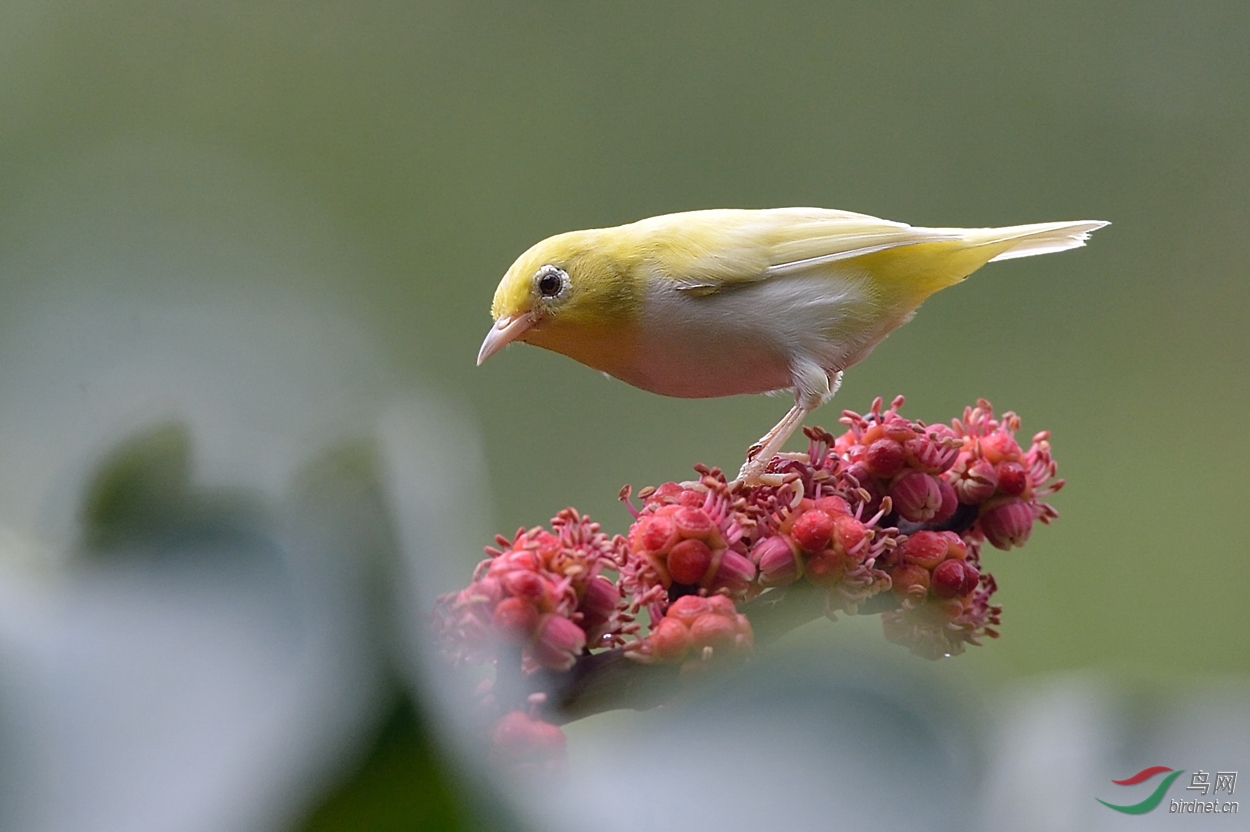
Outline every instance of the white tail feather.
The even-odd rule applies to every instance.
[[[1062,251],[1083,246],[1091,233],[1109,224],[1104,221],[1077,221],[1044,223],[989,229],[979,229],[967,233],[966,238],[978,245],[983,245],[1013,241],[1012,247],[992,258],[992,262]]]

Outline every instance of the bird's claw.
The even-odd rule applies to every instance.
[[[765,473],[768,460],[759,460],[749,455],[736,478],[729,484],[731,488],[740,485],[751,487],[769,486],[778,487],[784,483],[786,475],[779,473]]]

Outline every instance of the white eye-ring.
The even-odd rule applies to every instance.
[[[541,267],[534,276],[535,285],[540,296],[549,299],[559,297],[566,289],[569,283],[569,277],[566,271],[549,264]]]

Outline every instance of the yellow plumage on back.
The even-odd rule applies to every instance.
[[[910,286],[922,300],[935,292],[959,282],[989,262],[1065,250],[1083,245],[1091,232],[1105,226],[1105,222],[1080,222],[1076,223],[1048,223],[985,229],[921,229],[942,234],[948,233],[956,238],[937,242],[917,242],[903,245],[863,257],[861,262],[883,280]]]

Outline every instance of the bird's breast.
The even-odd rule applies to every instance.
[[[793,386],[795,363],[814,363],[832,373],[859,359],[878,339],[874,325],[882,317],[866,283],[853,277],[833,279],[823,275],[787,277],[728,287],[706,295],[683,291],[670,282],[655,281],[650,288],[634,331],[633,347],[613,355],[598,368],[630,384],[663,395],[687,398],[701,398],[773,391]]]

